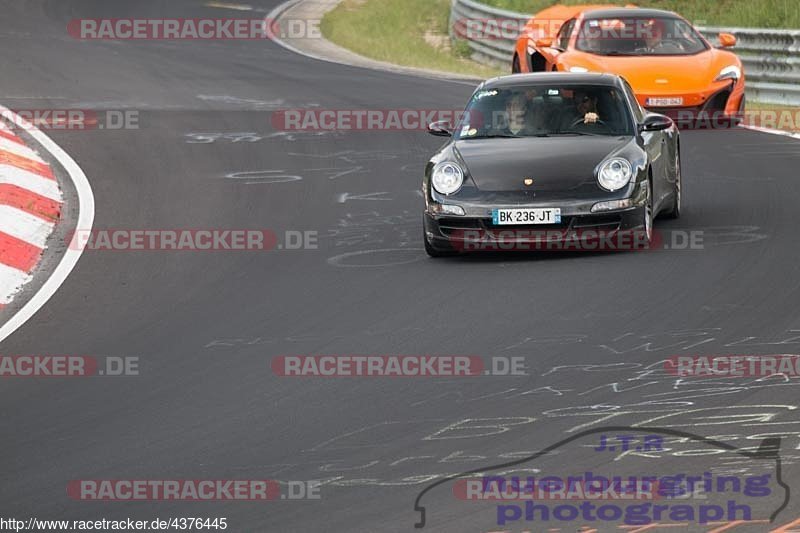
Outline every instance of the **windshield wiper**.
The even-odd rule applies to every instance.
[[[487,134],[483,135],[474,137],[466,137],[469,138],[476,139],[499,138],[520,138],[520,136],[519,135],[507,134]]]
[[[560,131],[556,134],[561,135],[569,135],[590,136],[599,136],[602,134],[585,132],[569,130],[567,131]]]

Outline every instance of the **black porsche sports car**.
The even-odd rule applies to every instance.
[[[434,257],[481,249],[556,249],[559,242],[587,243],[632,234],[631,244],[649,244],[653,236],[653,218],[660,214],[677,219],[681,209],[680,133],[671,118],[641,109],[628,82],[613,74],[538,73],[499,77],[483,82],[472,95],[464,115],[455,126],[440,121],[429,126],[429,133],[452,138],[427,163],[422,187],[426,203],[424,218],[424,236],[426,253]]]

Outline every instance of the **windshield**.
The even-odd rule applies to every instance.
[[[672,17],[646,18],[613,18],[591,19],[584,21],[579,32],[576,44],[577,50],[599,55],[659,56],[673,55],[692,55],[708,49],[707,45],[693,27],[684,20]]]
[[[542,137],[565,135],[602,135],[609,136],[632,135],[632,121],[622,91],[610,86],[587,86],[538,85],[505,88],[483,89],[475,93],[467,107],[465,115],[456,132],[455,138],[461,140],[487,138]]]

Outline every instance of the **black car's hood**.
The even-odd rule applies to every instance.
[[[460,140],[454,142],[454,148],[460,155],[478,189],[489,192],[526,190],[545,191],[572,191],[589,188],[596,191],[598,187],[594,173],[597,165],[634,139],[627,137],[595,136],[555,136],[546,138],[537,137]],[[524,185],[524,178],[533,178],[534,184],[530,188]]]

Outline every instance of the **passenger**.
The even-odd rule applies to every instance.
[[[533,136],[547,133],[547,116],[542,104],[537,105],[531,102],[526,94],[521,92],[513,94],[507,101],[505,115],[506,125],[500,129],[499,133],[517,136]]]

